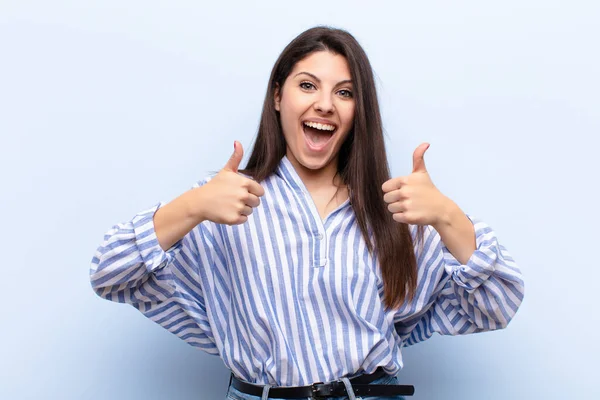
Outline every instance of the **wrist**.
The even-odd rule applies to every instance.
[[[460,215],[462,212],[458,206],[453,201],[446,197],[444,197],[444,201],[442,203],[438,217],[433,225],[434,229],[439,230],[453,225],[453,221],[455,221],[457,215]]]
[[[205,191],[203,187],[199,187],[192,189],[186,193],[185,201],[186,207],[186,212],[188,217],[191,218],[199,224],[206,220],[206,213],[203,206],[206,202],[204,198]]]

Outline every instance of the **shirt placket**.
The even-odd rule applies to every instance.
[[[323,267],[327,265],[328,260],[327,256],[327,252],[328,242],[326,232],[324,225],[319,217],[316,221],[316,225],[317,229],[313,233],[313,263],[313,267]]]
[[[323,267],[327,265],[328,261],[327,255],[328,241],[325,226],[319,214],[315,204],[310,194],[303,191],[303,195],[306,201],[306,204],[309,206],[311,222],[308,227],[308,233],[312,236],[311,245],[311,251],[312,267]]]

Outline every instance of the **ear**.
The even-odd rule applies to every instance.
[[[274,93],[274,106],[277,112],[278,111],[279,113],[280,109],[280,103],[281,99],[280,90],[279,84],[276,84],[276,85]]]

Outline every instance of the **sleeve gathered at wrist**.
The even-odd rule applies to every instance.
[[[476,289],[490,277],[494,272],[494,266],[499,255],[500,251],[499,245],[496,236],[490,227],[485,223],[471,216],[467,215],[473,224],[475,232],[476,245],[476,249],[469,259],[466,264],[462,264],[456,259],[445,245],[441,243],[443,253],[444,265],[446,271],[458,285],[470,292]]]
[[[146,210],[141,212],[134,217],[132,221],[135,237],[135,243],[148,272],[151,272],[168,264],[176,253],[180,251],[182,240],[176,242],[171,248],[166,251],[163,250],[158,241],[154,225],[154,216],[157,211],[167,203],[159,202],[154,206]]]

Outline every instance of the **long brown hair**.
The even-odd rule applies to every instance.
[[[245,169],[240,171],[252,177],[259,182],[274,172],[286,151],[286,143],[282,131],[279,115],[275,108],[275,94],[277,88],[281,88],[297,62],[316,51],[328,51],[344,56],[348,62],[354,87],[355,107],[353,128],[339,150],[338,173],[350,190],[350,201],[367,247],[378,259],[384,284],[384,303],[387,309],[396,308],[408,299],[413,300],[417,284],[417,267],[412,238],[407,224],[395,222],[383,199],[382,184],[391,178],[385,148],[380,112],[372,69],[366,54],[354,37],[344,30],[325,27],[315,27],[302,33],[289,43],[277,60],[271,73],[256,140]],[[423,229],[419,226],[417,238],[423,239]]]

